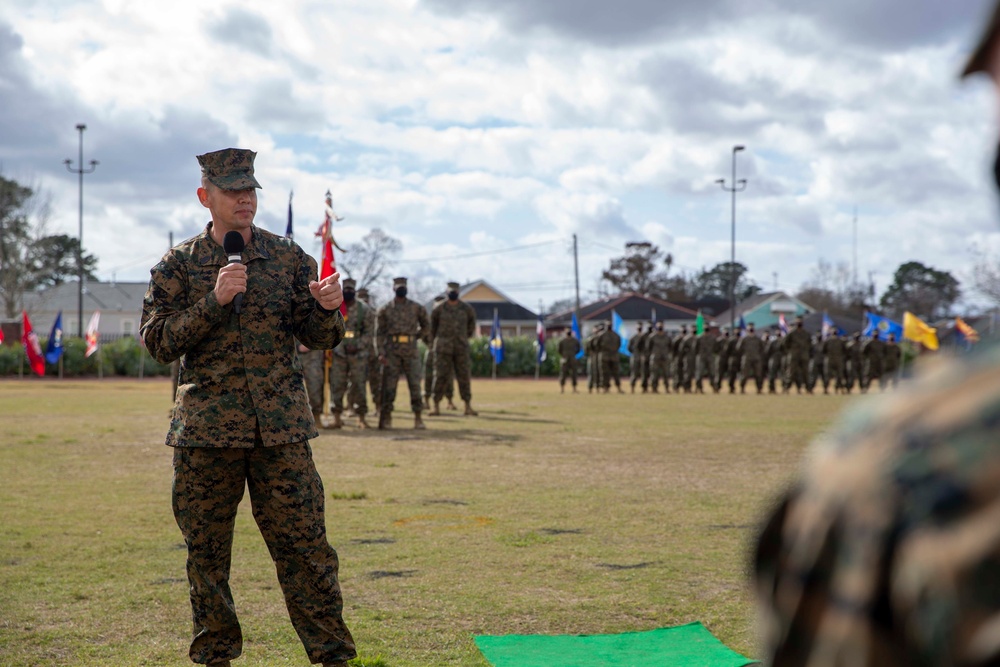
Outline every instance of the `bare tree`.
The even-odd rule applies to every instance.
[[[860,317],[861,313],[866,307],[866,301],[871,297],[866,286],[853,281],[851,269],[846,262],[838,262],[836,265],[825,259],[820,259],[811,273],[811,278],[799,288],[796,297],[814,308],[834,314]]]
[[[988,299],[995,306],[1000,306],[1000,260],[996,257],[981,251],[977,251],[975,261],[972,267],[970,277],[973,289]]]
[[[381,284],[391,278],[388,274],[402,250],[402,243],[379,228],[375,228],[365,235],[360,242],[349,245],[338,264],[346,276],[356,280],[358,289],[380,290]]]
[[[46,226],[49,214],[49,198],[38,193],[37,188],[23,185],[0,174],[0,298],[3,302],[3,315],[9,319],[15,318],[23,306],[23,299],[25,292],[59,284],[77,276],[79,240],[65,235],[46,235]],[[84,278],[93,279],[98,260],[93,256],[82,254]]]

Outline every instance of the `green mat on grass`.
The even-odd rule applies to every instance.
[[[710,633],[700,622],[649,631],[608,635],[561,635],[551,636],[537,635],[475,636],[476,645],[490,663],[496,667],[742,667],[756,662],[731,650]]]

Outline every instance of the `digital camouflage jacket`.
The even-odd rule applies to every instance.
[[[203,233],[172,248],[151,271],[151,281],[144,300],[140,334],[149,352],[160,363],[181,359],[177,396],[166,441],[169,446],[253,448],[258,428],[265,447],[302,441],[318,435],[306,396],[301,364],[295,351],[295,339],[311,349],[331,349],[343,339],[344,323],[339,311],[320,310],[307,285],[317,277],[317,263],[293,242],[254,226],[242,257],[247,269],[248,282],[240,316],[235,314],[232,303],[222,307],[215,298],[214,288],[219,270],[228,263],[226,252],[210,236],[211,222]]]

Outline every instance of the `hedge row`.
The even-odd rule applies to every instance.
[[[98,376],[100,363],[104,375],[138,377],[141,362],[143,376],[169,376],[170,366],[161,364],[152,359],[147,350],[133,338],[125,338],[112,342],[102,344],[98,352],[85,358],[86,342],[79,338],[63,338],[63,354],[61,360],[63,377],[75,377]],[[1,345],[0,350],[0,376],[15,376],[20,373],[32,375],[23,347],[19,345]],[[45,376],[55,377],[59,376],[59,365],[46,363]],[[41,346],[45,350],[46,340],[42,339]]]
[[[99,352],[104,375],[138,377],[141,357],[144,376],[169,376],[169,365],[162,365],[152,359],[147,350],[132,338],[124,338],[117,341],[102,344]],[[533,376],[535,372],[536,356],[535,338],[531,337],[513,337],[505,339],[505,353],[503,362],[497,367],[497,377]],[[78,338],[64,338],[64,350],[62,360],[64,377],[98,376],[98,354],[85,358],[85,342]],[[23,348],[19,345],[2,345],[0,349],[0,376],[31,374]],[[492,357],[489,351],[487,336],[470,340],[473,377],[492,377]],[[556,350],[558,343],[557,339],[546,342],[547,359],[541,364],[540,374],[544,376],[557,376],[560,369]],[[58,376],[58,366],[46,363],[46,376]],[[41,343],[43,350],[47,342],[43,339]],[[421,355],[425,351],[421,343]]]

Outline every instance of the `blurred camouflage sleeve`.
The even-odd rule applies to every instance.
[[[171,250],[151,271],[151,280],[144,299],[140,327],[140,335],[151,356],[161,363],[170,363],[179,358],[200,341],[229,314],[229,309],[219,304],[213,290],[189,304],[188,280],[185,263]]]
[[[880,665],[985,666],[1000,663],[1000,356],[994,351],[943,365],[923,380],[889,395],[867,400],[849,412],[838,428],[811,446],[799,479],[772,510],[755,544],[753,569],[766,665],[869,667]]]

